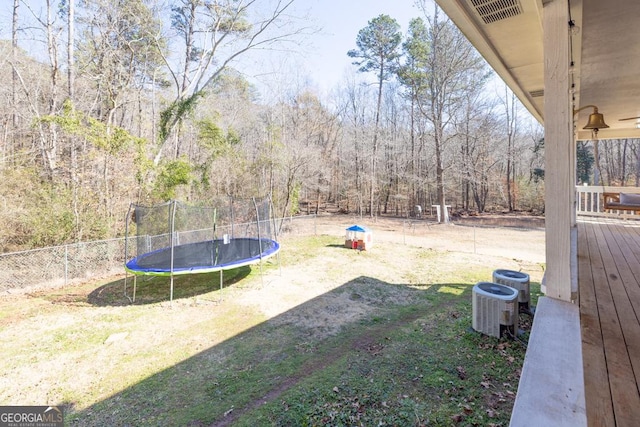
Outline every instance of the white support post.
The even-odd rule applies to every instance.
[[[543,6],[545,94],[544,116],[545,122],[545,198],[546,260],[545,284],[547,296],[566,301],[572,301],[571,255],[571,229],[574,222],[573,205],[575,198],[575,188],[573,175],[575,167],[573,128],[573,110],[570,93],[569,65],[570,61],[569,41],[569,14],[566,0],[545,1]]]

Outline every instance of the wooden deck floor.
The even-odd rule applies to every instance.
[[[589,426],[640,426],[640,394],[638,386],[640,375],[640,224],[634,221],[614,222],[599,221],[578,221],[578,270],[579,298],[587,419]]]

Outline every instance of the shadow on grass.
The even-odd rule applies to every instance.
[[[369,277],[359,277],[190,357],[147,378],[81,411],[68,415],[73,425],[179,425],[202,426],[255,425],[302,425],[348,424],[357,418],[367,425],[384,415],[386,422],[397,425],[414,425],[416,419],[426,419],[441,410],[438,405],[450,405],[454,413],[459,410],[459,400],[440,398],[451,389],[450,383],[461,380],[459,364],[454,358],[461,354],[483,369],[466,368],[465,376],[476,375],[465,386],[482,383],[486,371],[497,368],[485,366],[489,359],[477,359],[465,354],[465,345],[475,352],[480,339],[494,344],[497,340],[469,332],[471,321],[471,284],[402,285],[385,283]],[[352,396],[349,401],[343,400],[341,393],[348,388]],[[342,423],[333,417],[337,410],[344,417]],[[422,396],[414,405],[407,396]],[[115,282],[106,286],[122,287]]]
[[[353,248],[347,247],[343,244],[327,244],[326,247],[331,248],[339,248],[347,250],[353,250]]]
[[[170,278],[163,276],[137,276],[129,275],[126,279],[124,278],[103,285],[89,293],[87,300],[89,304],[97,306],[121,306],[134,304],[138,305],[151,304],[170,300]],[[220,276],[221,272],[174,276],[173,293],[173,299],[191,298],[211,292],[221,290]],[[222,290],[240,281],[248,276],[252,270],[250,266],[245,266],[222,272]],[[133,296],[134,280],[136,284],[135,302],[129,300]],[[125,294],[125,281],[128,298]]]

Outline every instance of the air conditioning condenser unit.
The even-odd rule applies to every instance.
[[[501,284],[490,282],[479,282],[473,287],[472,306],[472,325],[473,329],[487,335],[499,338],[506,334],[512,337],[516,336],[518,329],[518,290]]]
[[[530,278],[528,274],[518,271],[498,269],[493,272],[492,279],[494,283],[502,284],[513,288],[519,291],[518,301],[519,305],[519,312],[533,315],[530,303]]]

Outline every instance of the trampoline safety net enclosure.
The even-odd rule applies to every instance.
[[[279,250],[270,213],[271,204],[269,199],[258,201],[254,199],[242,200],[229,199],[210,207],[192,206],[175,201],[149,207],[132,204],[127,215],[125,255],[126,263],[125,270],[136,275],[158,275],[171,276],[171,300],[173,297],[173,275],[204,273],[227,270],[256,263],[276,254]],[[133,298],[135,301],[135,284]]]

